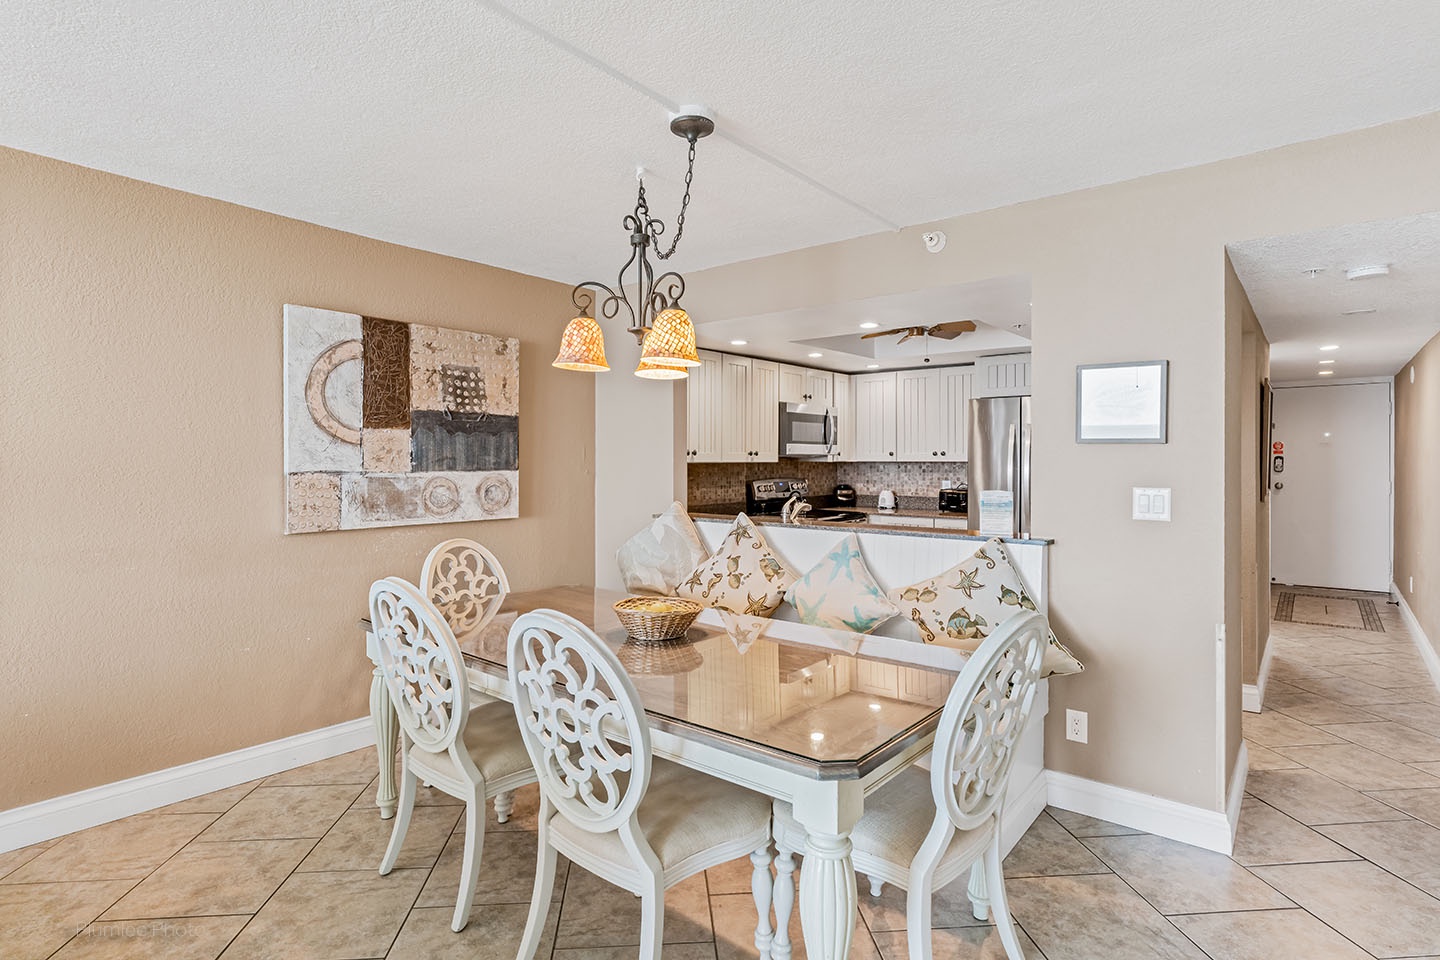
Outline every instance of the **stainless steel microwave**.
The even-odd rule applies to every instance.
[[[832,408],[821,404],[807,403],[781,403],[779,414],[779,455],[788,458],[822,458],[830,456],[837,452],[838,430],[835,412]]]

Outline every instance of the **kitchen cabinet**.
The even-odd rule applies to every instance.
[[[701,365],[690,369],[687,381],[687,461],[692,462],[719,462],[722,458],[722,421],[723,409],[722,354],[715,352],[702,350],[697,353]]]
[[[935,519],[923,517],[897,516],[876,513],[868,515],[868,523],[891,526],[923,528],[934,528],[936,524]]]
[[[779,403],[813,403],[828,406],[833,404],[833,375],[828,372],[781,363],[779,367]]]
[[[855,433],[853,391],[850,374],[833,374],[832,379],[832,405],[835,411],[837,424],[837,434],[835,451],[829,458],[833,461],[854,461],[853,453]]]
[[[964,462],[968,460],[968,419],[969,403],[973,394],[974,367],[965,366],[942,368],[933,372],[938,373],[940,414],[937,429],[939,453],[935,460],[950,462]]]
[[[773,362],[724,354],[722,358],[721,422],[721,459],[726,462],[775,462],[778,458],[778,411],[779,365]]]
[[[984,357],[976,359],[974,371],[973,397],[1031,396],[1031,354],[1025,353]]]
[[[897,375],[893,372],[857,375],[851,377],[853,392],[854,447],[849,459],[857,461],[895,461],[897,429]]]
[[[828,372],[811,369],[804,369],[804,402],[830,406],[834,405],[834,375]]]
[[[897,459],[901,461],[939,460],[940,420],[940,381],[939,370],[900,370],[896,375],[896,400],[897,422],[896,437]]]
[[[804,403],[806,370],[800,367],[786,364],[781,364],[778,368],[779,383],[778,390],[778,403]]]

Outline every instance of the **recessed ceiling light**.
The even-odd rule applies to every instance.
[[[735,346],[742,346],[747,345],[748,341],[741,339],[735,339],[730,341],[730,345]]]
[[[1322,365],[1327,365],[1334,364],[1336,361],[1332,359],[1325,359],[1317,362]]]
[[[867,369],[878,369],[881,365],[877,363],[867,364]]]
[[[1333,375],[1334,371],[1329,369],[1328,369],[1318,371],[1318,375],[1322,376],[1326,376]]]
[[[1377,312],[1377,308],[1372,307],[1370,308],[1360,308],[1342,311],[1340,315],[1343,316],[1351,316],[1367,314],[1372,314]]]
[[[1329,351],[1334,351],[1339,349],[1339,345],[1335,344],[1327,344],[1319,347],[1319,350],[1328,352]]]
[[[806,355],[810,358],[820,358],[824,355],[820,352],[811,352]]]
[[[867,321],[859,324],[860,328],[868,330],[878,328],[879,324],[877,322]]]
[[[1346,269],[1346,280],[1354,280],[1380,276],[1387,276],[1390,272],[1389,264],[1373,264]]]
[[[810,736],[811,742],[818,743],[825,741],[825,733],[819,730],[811,732]]]

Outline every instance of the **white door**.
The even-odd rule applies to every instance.
[[[827,406],[833,406],[834,402],[833,391],[834,378],[832,373],[808,369],[805,372],[805,390],[804,397],[806,402]]]
[[[749,446],[748,423],[747,417],[750,393],[751,362],[749,358],[724,354],[722,358],[721,421],[721,459],[725,462],[744,462],[750,459],[753,448]]]
[[[974,375],[972,367],[951,367],[938,370],[940,377],[940,460],[950,462],[964,462],[968,460],[967,450],[968,412]]]
[[[855,414],[851,376],[843,374],[833,374],[833,405],[837,422],[837,445],[831,459],[837,461],[851,461],[855,459],[853,455],[855,430]]]
[[[939,459],[940,443],[940,419],[939,415],[940,377],[938,370],[906,370],[896,374],[896,445],[897,459],[904,461],[933,461]]]
[[[855,424],[854,445],[850,458],[857,461],[895,461],[896,413],[896,373],[889,373],[858,375],[852,377],[853,403],[853,415]]]
[[[1279,583],[1388,592],[1392,566],[1391,461],[1392,427],[1390,383],[1383,383],[1281,388],[1274,390],[1274,442],[1283,444],[1283,472],[1272,473],[1272,578]]]
[[[778,403],[805,403],[806,381],[807,369],[790,365],[779,365],[779,375]]]
[[[717,462],[721,460],[721,435],[723,403],[722,394],[722,354],[702,350],[697,353],[701,366],[691,368],[687,382],[688,428],[689,447],[687,455],[690,462]]]
[[[778,458],[779,402],[779,364],[754,358],[750,363],[750,389],[747,431],[753,460],[757,462],[776,462]]]

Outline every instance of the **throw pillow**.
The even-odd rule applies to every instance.
[[[685,581],[677,587],[676,595],[689,598],[706,605],[745,615],[769,617],[784,599],[785,591],[796,578],[794,573],[770,548],[759,531],[744,513],[740,513],[713,555],[699,564]]]
[[[891,595],[907,618],[914,623],[921,640],[973,652],[998,625],[1017,612],[1037,609],[1021,578],[1011,563],[999,538],[988,541],[969,558],[937,576],[893,591]],[[1051,631],[1042,669],[1042,676],[1079,673],[1085,668]]]
[[[867,634],[900,612],[876,581],[863,560],[859,538],[852,532],[791,587],[785,597],[795,608],[802,622],[809,625]]]
[[[706,556],[706,551],[695,527],[683,505],[676,501],[654,520],[624,543],[617,552],[616,558],[625,587],[630,592],[649,593],[668,596],[674,595],[676,587]]]

